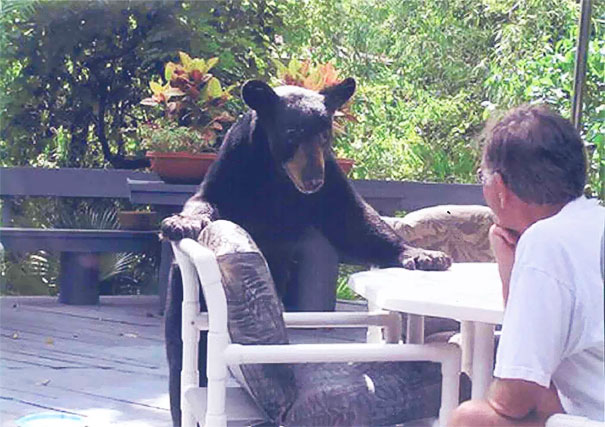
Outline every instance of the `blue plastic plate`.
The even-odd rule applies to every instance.
[[[44,413],[39,413],[25,416],[15,421],[18,427],[84,427],[88,424],[84,416],[75,415],[52,412],[48,412]]]

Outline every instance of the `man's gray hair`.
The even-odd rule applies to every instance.
[[[582,195],[586,183],[587,163],[584,145],[579,134],[570,122],[544,106],[538,105],[531,106],[526,105],[510,110],[500,120],[487,126],[484,135],[483,165],[491,172],[499,173],[505,183],[519,198],[528,203],[547,204],[566,203]]]

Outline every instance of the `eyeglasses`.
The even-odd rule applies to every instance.
[[[478,168],[476,172],[476,177],[477,183],[482,184],[484,184],[486,179],[486,177],[483,172],[481,168]]]
[[[490,178],[494,176],[496,173],[501,177],[502,181],[506,184],[508,181],[505,175],[500,170],[496,169],[492,171],[493,170],[489,170],[483,171],[480,167],[476,172],[476,177],[477,183],[482,184],[486,184]]]

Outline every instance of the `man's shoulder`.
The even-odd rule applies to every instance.
[[[569,241],[587,234],[602,234],[605,223],[605,207],[601,206],[597,199],[588,199],[583,196],[570,202],[562,208],[560,212],[552,216],[536,222],[527,229],[524,233],[525,240],[555,241],[562,239]]]

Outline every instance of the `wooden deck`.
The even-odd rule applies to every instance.
[[[57,298],[45,297],[0,297],[0,423],[2,427],[16,425],[16,420],[27,415],[48,412],[75,414],[91,419],[90,426],[170,426],[167,365],[163,342],[163,320],[158,314],[158,300],[156,296],[117,297],[101,297],[100,306],[70,306],[57,303]],[[292,342],[315,342],[319,340],[336,342],[363,341],[365,337],[364,329],[293,331]],[[340,310],[351,310],[351,305],[339,305]]]

